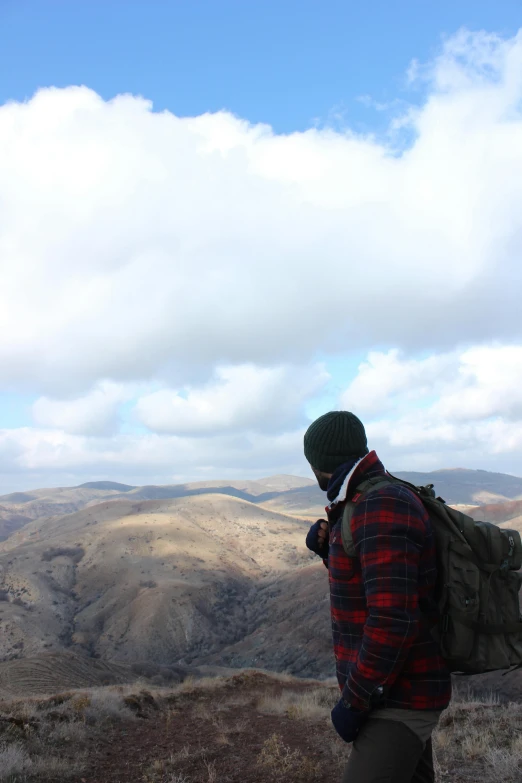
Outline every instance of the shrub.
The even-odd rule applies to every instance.
[[[78,563],[85,555],[85,550],[81,547],[53,547],[44,551],[41,557],[42,561],[50,561],[57,557],[67,557],[72,559],[74,563]]]

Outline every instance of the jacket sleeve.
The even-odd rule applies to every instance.
[[[426,533],[425,521],[422,510],[407,491],[394,487],[371,492],[356,505],[352,520],[352,532],[354,545],[360,560],[368,614],[357,659],[346,682],[343,695],[356,709],[369,710],[381,685],[385,692],[395,681],[418,634],[420,620],[418,582],[419,561]]]

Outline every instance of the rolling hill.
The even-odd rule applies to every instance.
[[[318,625],[317,610],[326,599],[327,583],[323,565],[303,546],[308,523],[231,496],[208,494],[175,499],[147,501],[124,499],[89,506],[72,514],[32,521],[0,545],[0,658],[6,659],[63,650],[125,663],[148,661],[160,664],[188,664],[265,665],[307,674],[319,670],[331,655],[328,611],[320,612],[323,619]],[[291,619],[299,603],[299,627],[290,634]],[[307,648],[315,635],[321,641]]]
[[[478,521],[490,521],[498,524],[513,520],[522,519],[522,500],[515,500],[502,503],[492,504],[487,504],[470,508],[467,512]]]
[[[109,481],[88,482],[76,487],[43,488],[27,492],[16,492],[0,497],[0,542],[32,520],[48,517],[72,513],[93,504],[108,500],[132,499],[137,500],[170,499],[217,492],[253,502],[259,502],[296,489],[316,487],[314,481],[300,477],[281,475],[255,481],[214,481],[175,485],[149,485],[136,487]],[[315,492],[320,495],[318,488]]]
[[[323,515],[326,496],[319,489],[314,480],[296,476],[280,475],[252,481],[213,481],[174,485],[157,485],[135,486],[108,481],[88,482],[76,487],[46,488],[0,496],[0,542],[32,520],[73,513],[87,507],[104,501],[129,500],[163,500],[210,494],[217,492],[256,504],[262,504],[264,508],[304,518],[316,518]],[[522,498],[522,478],[486,471],[457,469],[436,471],[432,473],[398,472],[397,476],[416,484],[434,484],[438,493],[449,503],[471,506],[501,504]],[[502,519],[507,518],[500,512]]]
[[[0,498],[2,507],[17,513],[26,508],[25,521],[0,544],[0,661],[12,664],[46,658],[39,670],[49,672],[49,656],[68,655],[66,670],[93,683],[101,673],[90,668],[93,661],[116,667],[132,667],[143,664],[187,671],[196,667],[255,667],[318,677],[332,674],[332,658],[327,575],[321,562],[305,549],[304,540],[310,519],[324,514],[324,495],[311,480],[281,475],[258,481],[213,482],[184,485],[132,487],[111,482],[93,482],[79,487],[18,493]],[[496,489],[516,495],[519,479],[476,471],[441,471],[438,482],[436,474],[406,474],[415,483],[435,483],[439,492],[451,498],[472,500]],[[485,517],[500,524],[520,527],[522,501],[510,499],[492,504],[465,507],[478,519]],[[110,669],[116,682],[124,669]],[[86,670],[79,661],[91,661]]]
[[[439,496],[443,497],[449,505],[461,504],[480,505],[518,499],[522,499],[522,478],[506,474],[496,473],[483,470],[471,470],[459,468],[438,470],[430,473],[410,472],[397,472],[398,477],[417,485],[433,484]]]

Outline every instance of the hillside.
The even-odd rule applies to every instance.
[[[321,562],[305,549],[304,538],[311,518],[324,514],[324,496],[310,480],[280,476],[253,482],[212,482],[170,487],[134,487],[106,482],[92,482],[87,486],[10,495],[10,503],[25,506],[34,512],[80,505],[79,510],[31,519],[0,545],[0,661],[13,662],[66,652],[82,659],[132,667],[146,663],[164,669],[157,675],[169,681],[173,664],[180,671],[196,667],[256,667],[318,678],[332,673],[332,657],[327,574]],[[517,527],[521,501],[510,501],[466,508],[477,518],[487,517]],[[478,471],[446,471],[467,480]],[[180,493],[178,497],[143,499],[142,496]],[[96,682],[90,669],[79,682]],[[510,678],[510,686],[519,684],[518,672]],[[415,479],[426,481],[434,476],[418,475]],[[76,676],[83,665],[75,663]]]
[[[461,505],[473,508],[477,506],[484,507],[484,516],[477,510],[476,519],[488,518],[492,521],[504,521],[509,518],[513,508],[522,508],[522,478],[479,470],[456,469],[435,471],[431,473],[409,472],[399,472],[392,474],[415,485],[433,484],[438,494],[450,505]],[[324,515],[325,496],[315,484],[297,487],[270,497],[264,496],[261,501],[265,507],[286,513],[309,518],[317,518]]]
[[[522,519],[522,500],[518,500],[499,503],[492,503],[470,508],[466,511],[477,521],[487,521],[497,523],[497,524],[506,522],[510,520],[516,521]]]
[[[316,487],[314,481],[300,477],[281,475],[255,481],[242,480],[198,482],[187,484],[159,486],[149,485],[136,487],[109,481],[88,482],[77,487],[46,488],[8,494],[0,497],[0,542],[32,520],[73,513],[91,505],[108,500],[132,499],[137,500],[170,499],[218,492],[252,502],[259,502],[302,487]]]
[[[0,662],[0,693],[3,698],[22,698],[30,696],[55,693],[60,690],[82,688],[131,683],[138,680],[157,685],[170,685],[181,682],[186,678],[201,676],[201,669],[170,665],[166,667],[144,662],[129,665],[112,662],[66,651],[41,653],[33,657],[16,658]],[[209,672],[221,673],[217,667]]]
[[[144,661],[167,665],[177,661],[183,664],[260,665],[306,675],[330,670],[331,658],[326,574],[322,565],[303,545],[308,523],[229,496],[215,494],[156,501],[115,500],[87,508],[73,514],[33,521],[0,545],[0,658],[6,659],[62,650],[128,663]]]
[[[0,660],[10,661],[65,651],[83,657],[131,666],[146,661],[157,666],[253,666],[305,676],[323,676],[332,670],[327,575],[321,562],[305,549],[304,539],[310,519],[324,514],[324,494],[309,480],[280,475],[255,482],[212,482],[170,487],[132,487],[111,482],[94,482],[78,487],[10,495],[11,504],[25,507],[36,516],[0,543]],[[499,523],[520,512],[521,501],[511,501],[467,508],[477,519],[486,516]],[[445,471],[464,485],[478,471]],[[59,511],[52,516],[38,516],[42,509]],[[434,476],[419,474],[414,479],[426,482]],[[175,494],[179,496],[147,499],[149,495]],[[73,513],[60,513],[73,506]]]
[[[414,484],[433,484],[439,496],[443,497],[448,504],[483,504],[501,502],[516,499],[522,499],[522,478],[506,474],[496,473],[482,470],[444,469],[428,473],[414,472],[399,472],[395,475]]]

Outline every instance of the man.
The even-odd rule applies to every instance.
[[[451,694],[450,676],[430,631],[437,618],[434,596],[436,577],[436,557],[433,533],[427,513],[415,494],[401,485],[389,484],[358,494],[358,488],[364,480],[386,476],[384,468],[374,451],[368,452],[365,427],[354,414],[342,411],[327,413],[311,424],[304,437],[304,451],[321,489],[328,493],[327,521],[320,520],[310,527],[306,546],[323,558],[329,573],[334,650],[341,698],[332,712],[332,721],[339,735],[353,745],[342,783],[434,783],[431,735],[442,710],[448,705]],[[351,525],[354,557],[347,556],[341,538],[341,521],[346,501],[355,501]]]

